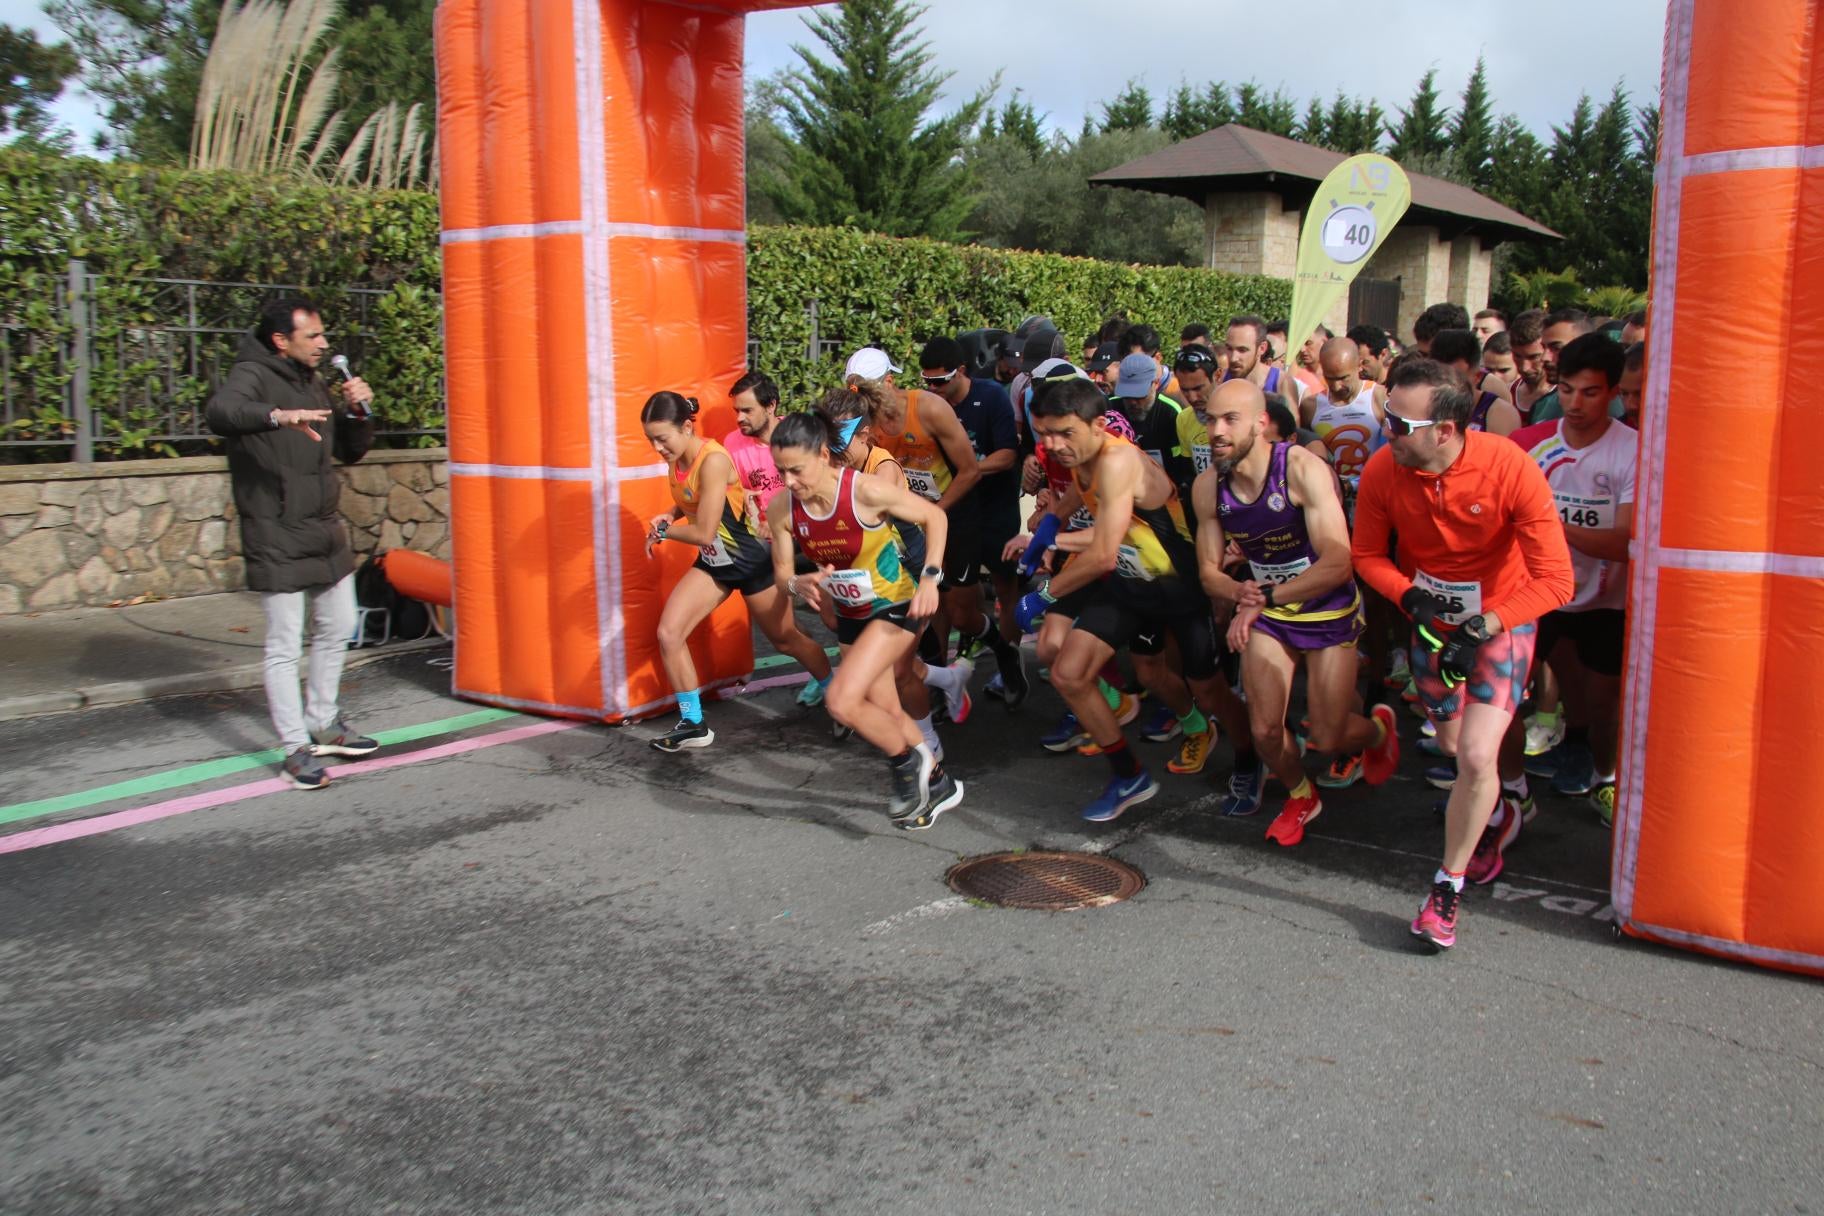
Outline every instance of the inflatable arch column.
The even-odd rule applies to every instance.
[[[673,701],[656,653],[655,631],[665,596],[695,554],[671,544],[649,561],[641,546],[647,520],[670,507],[665,468],[642,436],[637,414],[650,393],[667,388],[700,398],[704,432],[718,439],[733,427],[725,391],[745,367],[744,12],[792,4],[593,0],[443,0],[436,15],[446,364],[457,623],[455,692],[480,701],[563,716],[615,720],[656,713]],[[700,630],[692,646],[705,685],[726,684],[752,669],[752,648],[745,609],[737,595]]]
[[[1631,591],[1624,746],[1611,886],[1620,923],[1631,934],[1775,967],[1824,974],[1824,789],[1812,768],[1824,729],[1824,474],[1815,441],[1824,418],[1815,383],[1824,348],[1824,36],[1817,3],[1767,0],[1674,0],[1669,7],[1655,204],[1650,326]]]

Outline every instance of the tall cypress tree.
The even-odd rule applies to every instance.
[[[1494,124],[1484,59],[1480,55],[1461,97],[1461,103],[1449,126],[1451,147],[1457,178],[1484,192],[1490,184],[1490,166],[1493,148]]]
[[[1449,152],[1450,142],[1446,127],[1449,115],[1439,104],[1439,94],[1436,88],[1436,69],[1432,68],[1424,74],[1409,105],[1399,111],[1400,121],[1397,126],[1388,126],[1386,130],[1392,142],[1387,155],[1404,164],[1410,162],[1433,165]]]
[[[1103,104],[1102,132],[1126,130],[1143,130],[1152,126],[1153,116],[1153,102],[1149,91],[1136,80],[1130,79],[1114,100]]]
[[[804,62],[786,76],[779,106],[781,122],[793,140],[787,168],[763,181],[761,188],[787,222],[829,226],[850,225],[890,235],[955,238],[973,203],[970,176],[958,163],[962,147],[979,122],[991,91],[980,92],[947,116],[928,122],[923,117],[936,101],[949,74],[930,71],[931,56],[913,24],[925,11],[898,0],[846,0],[836,12],[815,11],[804,20],[832,57],[826,63],[801,44],[793,48]]]

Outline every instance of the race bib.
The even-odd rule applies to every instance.
[[[1438,618],[1449,624],[1456,625],[1471,617],[1482,614],[1482,590],[1478,581],[1450,582],[1437,579],[1418,569],[1414,576],[1415,584],[1445,605]]]
[[[722,567],[734,564],[734,559],[728,552],[722,537],[718,534],[712,544],[700,548],[701,557],[705,564],[714,567]]]
[[[837,609],[849,615],[868,615],[873,607],[874,593],[872,578],[867,571],[858,569],[837,570],[830,574],[825,584]]]
[[[1079,507],[1069,520],[1067,530],[1072,531],[1086,530],[1094,526],[1094,516],[1087,507]]]
[[[1135,546],[1123,544],[1118,547],[1116,572],[1117,576],[1129,579],[1152,581],[1155,576],[1146,570],[1138,550]]]
[[[1255,582],[1262,584],[1284,584],[1310,568],[1309,558],[1299,558],[1289,562],[1279,563],[1266,563],[1250,560],[1249,564]]]
[[[1595,529],[1604,529],[1612,527],[1614,522],[1614,502],[1609,498],[1592,498],[1555,491],[1554,496],[1561,520],[1565,525]]]
[[[1211,467],[1211,447],[1207,444],[1193,445],[1192,449],[1193,461],[1196,472],[1200,474]]]
[[[936,486],[936,477],[933,470],[906,468],[905,475],[908,487],[913,493],[935,503],[941,499],[941,493]]]

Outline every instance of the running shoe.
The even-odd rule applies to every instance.
[[[1082,818],[1087,821],[1100,823],[1114,821],[1130,807],[1149,799],[1159,792],[1159,786],[1144,769],[1130,778],[1112,777],[1101,795],[1082,812]]]
[[[1517,811],[1522,825],[1532,822],[1538,813],[1536,801],[1530,792],[1523,798],[1516,798],[1513,793],[1504,789],[1501,796],[1503,800],[1510,808]]]
[[[1296,846],[1304,839],[1306,825],[1322,812],[1321,799],[1314,793],[1306,799],[1289,797],[1282,810],[1266,830],[1266,838],[1284,847]]]
[[[966,687],[960,690],[957,700],[951,702],[951,708],[950,721],[956,725],[965,724],[972,712],[973,700]]]
[[[1544,778],[1555,778],[1565,759],[1566,753],[1566,746],[1563,742],[1538,755],[1528,754],[1524,761],[1524,771],[1528,776]]]
[[[714,741],[714,732],[703,722],[690,722],[680,719],[677,725],[671,730],[649,741],[652,747],[662,752],[675,753],[683,750],[709,747]]]
[[[964,794],[964,785],[939,767],[931,775],[928,802],[924,809],[907,816],[894,818],[894,826],[907,831],[919,831],[929,829],[942,814],[960,804]]]
[[[1135,721],[1141,712],[1142,704],[1141,698],[1122,691],[1119,695],[1119,702],[1114,711],[1118,725],[1125,727]]]
[[[1062,753],[1067,752],[1091,740],[1089,733],[1084,729],[1074,712],[1067,711],[1054,729],[1040,738],[1041,746],[1054,753]]]
[[[1486,885],[1494,881],[1504,869],[1504,852],[1519,836],[1523,818],[1518,807],[1504,797],[1500,803],[1503,813],[1501,823],[1491,822],[1485,827],[1466,869],[1467,882],[1477,885]]]
[[[1025,671],[1024,653],[1019,646],[1005,643],[994,651],[1003,692],[1001,698],[1009,711],[1016,709],[1025,701],[1030,691],[1030,684]]]
[[[1437,725],[1428,717],[1420,724],[1420,735],[1426,738],[1436,738],[1437,734]]]
[[[1439,951],[1448,949],[1454,945],[1457,916],[1461,895],[1448,881],[1440,881],[1433,884],[1425,902],[1411,926],[1411,933]]]
[[[802,708],[813,708],[822,704],[824,697],[824,686],[813,677],[805,683],[801,688],[795,699],[796,705]]]
[[[1553,791],[1561,795],[1573,797],[1591,794],[1598,784],[1593,755],[1587,745],[1567,743],[1562,747],[1562,760],[1552,780]]]
[[[1238,766],[1229,778],[1228,791],[1221,804],[1220,811],[1224,817],[1245,817],[1254,815],[1260,810],[1263,801],[1266,773],[1257,756],[1251,766]]]
[[[1421,698],[1414,681],[1409,675],[1400,694],[1401,700],[1409,705],[1419,705]]]
[[[890,762],[891,796],[888,809],[889,818],[897,821],[916,815],[925,809],[930,800],[931,777],[938,767],[934,757],[919,749],[913,749],[902,762]]]
[[[1161,703],[1156,704],[1153,712],[1142,729],[1142,737],[1149,742],[1166,742],[1180,734],[1182,729],[1177,716],[1167,704]]]
[[[1417,746],[1419,751],[1426,756],[1437,758],[1450,758],[1450,754],[1445,751],[1443,745],[1434,737],[1422,737],[1418,742]]]
[[[842,742],[853,736],[854,732],[853,728],[833,719],[831,723],[832,731],[832,739],[836,742]]]
[[[358,734],[339,716],[328,728],[311,731],[310,753],[317,756],[338,756],[356,758],[368,756],[380,748],[379,741]]]
[[[1169,771],[1179,774],[1195,774],[1203,770],[1215,736],[1215,729],[1207,728],[1202,732],[1184,734],[1179,755],[1167,764]]]
[[[1393,653],[1389,666],[1388,674],[1384,677],[1383,682],[1388,689],[1401,689],[1408,685],[1411,679],[1411,673],[1408,658],[1404,649],[1396,649]]]
[[[1436,789],[1445,790],[1453,789],[1457,778],[1457,768],[1453,759],[1443,764],[1427,768],[1424,773],[1425,781]]]
[[[1373,720],[1381,724],[1385,730],[1385,740],[1363,752],[1362,763],[1363,774],[1370,786],[1383,785],[1397,769],[1400,753],[1396,716],[1392,707],[1384,704],[1376,704],[1369,714]]]
[[[281,767],[281,776],[295,788],[309,791],[326,788],[331,779],[325,767],[317,759],[307,744],[298,748],[286,757]]]
[[[1325,771],[1314,778],[1315,784],[1324,788],[1337,789],[1346,788],[1361,780],[1363,773],[1363,757],[1354,755],[1337,757]]]
[[[987,682],[982,690],[985,695],[997,700],[1004,700],[1005,691],[1000,674],[996,672]]]
[[[1615,782],[1604,782],[1597,785],[1590,795],[1590,800],[1604,826],[1612,830],[1617,798],[1617,786]]]
[[[1564,716],[1561,712],[1552,717],[1549,723],[1542,721],[1540,714],[1528,719],[1526,727],[1525,754],[1529,756],[1543,755],[1563,742],[1566,729]]]

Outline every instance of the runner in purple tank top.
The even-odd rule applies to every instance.
[[[1368,782],[1383,783],[1397,766],[1398,741],[1392,709],[1377,705],[1371,719],[1353,711],[1363,610],[1351,567],[1349,537],[1334,479],[1326,462],[1292,444],[1269,444],[1260,435],[1266,423],[1264,393],[1248,380],[1223,383],[1205,412],[1213,464],[1193,484],[1201,581],[1209,595],[1238,605],[1227,636],[1231,648],[1240,652],[1251,730],[1257,752],[1290,794],[1266,835],[1283,846],[1295,846],[1323,807],[1284,723],[1297,661],[1306,661],[1311,746],[1316,752],[1363,753]],[[1232,540],[1249,562],[1251,577],[1239,582],[1224,571],[1224,554]]]

